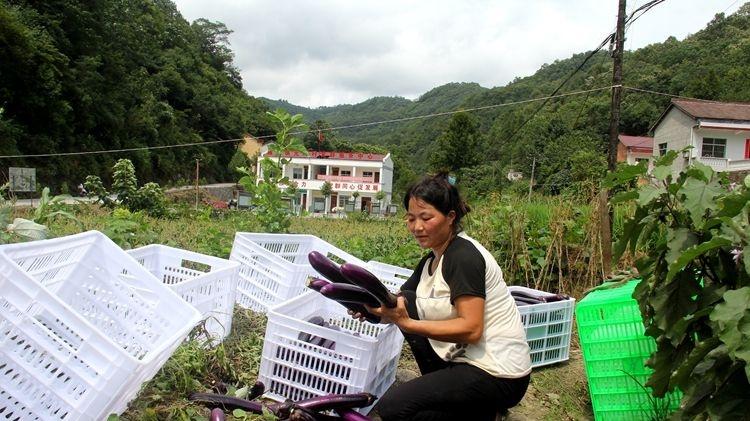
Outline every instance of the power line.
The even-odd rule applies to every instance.
[[[571,79],[581,70],[588,61],[608,43],[613,44],[615,40],[616,32],[615,30],[605,37],[605,39],[592,51],[588,54],[575,70],[572,71],[560,84],[549,97],[554,97],[555,94]],[[628,26],[653,7],[666,0],[651,0],[633,11],[630,16],[626,17],[625,24]],[[549,100],[546,100],[518,126],[506,140],[506,142],[510,140],[546,105]]]
[[[340,130],[384,124],[388,124],[442,116],[451,115],[462,112],[471,112],[516,105],[551,99],[583,94],[610,89],[613,87],[611,86],[597,88],[554,95],[543,97],[497,104],[423,115],[371,122],[340,126],[320,130],[323,131],[329,131]],[[68,152],[41,154],[19,155],[10,155],[0,156],[0,159],[7,158],[29,158],[73,156],[114,153],[131,152],[147,150],[164,149],[216,144],[243,141],[243,138],[227,139],[179,144],[119,149],[90,151]],[[317,132],[319,130],[302,131],[289,133],[293,135],[298,135]],[[254,139],[263,139],[276,137],[274,135],[255,136]]]
[[[611,89],[618,86],[611,85],[603,87],[571,92],[549,96],[478,107],[429,114],[417,116],[347,125],[321,129],[321,131],[331,131],[393,123],[450,115],[462,112],[472,112],[490,109],[523,104],[577,95],[581,95]],[[106,150],[70,152],[43,154],[19,155],[10,155],[0,156],[0,159],[7,158],[26,158],[72,156],[129,152],[148,150],[154,150],[226,143],[243,141],[243,137],[234,139],[225,139],[210,141],[168,145]],[[698,101],[712,102],[713,101],[662,92],[622,85],[621,89],[637,92]],[[294,132],[289,134],[297,135],[318,132],[315,130]],[[275,137],[275,135],[254,136],[255,139],[263,139]]]

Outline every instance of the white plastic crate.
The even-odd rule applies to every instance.
[[[363,261],[315,236],[296,234],[269,234],[237,232],[234,240],[230,260],[241,263],[236,300],[240,306],[264,313],[272,306],[299,295],[306,291],[305,281],[309,275],[320,276],[309,264],[308,255],[311,251],[317,251],[340,263],[348,262],[364,266],[366,265]]]
[[[0,414],[19,414],[21,419],[99,420],[111,413],[121,413],[140,389],[142,383],[152,378],[200,318],[200,314],[104,235],[95,230],[62,238],[0,246],[2,297],[6,299],[1,306],[0,365],[4,364],[0,394]]]
[[[537,367],[568,360],[569,356],[573,314],[575,305],[575,300],[572,296],[569,300],[521,306],[518,307],[526,333],[527,342],[531,350],[532,367]],[[555,294],[520,286],[508,286],[509,291],[521,291],[531,294],[546,296],[551,296]]]
[[[384,285],[394,292],[398,292],[402,284],[411,277],[413,270],[372,260],[371,260],[366,263],[366,268],[370,270],[375,275],[380,278]]]
[[[128,253],[160,280],[178,294],[201,313],[211,345],[218,344],[230,333],[237,286],[239,263],[182,249],[161,245],[150,245],[127,251]]]
[[[273,307],[269,311],[259,376],[259,380],[266,385],[266,397],[279,401],[287,399],[297,400],[330,394],[368,392],[380,397],[394,381],[404,337],[396,326],[391,324],[372,324],[352,319],[344,307],[314,291],[311,291]],[[299,336],[305,333],[335,342],[335,346],[331,350],[305,341]],[[338,326],[340,331],[307,322],[312,316],[319,316],[332,325]],[[365,414],[370,407],[360,410]]]

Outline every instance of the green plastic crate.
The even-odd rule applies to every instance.
[[[645,366],[645,362],[656,348],[654,339],[646,335],[637,301],[631,297],[639,280],[633,280],[618,288],[593,291],[581,300],[576,307],[576,319],[581,348],[583,355],[594,414],[597,421],[644,420],[652,420],[653,412],[652,396],[641,386],[645,384],[653,370]],[[664,398],[669,400],[660,402],[667,405],[672,411],[679,407],[680,393],[673,393]]]

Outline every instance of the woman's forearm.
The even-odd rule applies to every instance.
[[[435,321],[431,320],[417,320],[409,318],[398,323],[399,328],[407,333],[415,334],[444,342],[457,343],[475,343],[479,341],[482,335],[483,327],[481,324],[473,323],[466,319],[458,317],[453,319]]]

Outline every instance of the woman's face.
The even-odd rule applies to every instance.
[[[450,211],[447,216],[433,206],[418,198],[410,197],[409,204],[406,217],[407,227],[422,248],[429,248],[434,249],[439,248],[445,244],[451,237],[453,233],[453,222],[455,218],[455,211]]]

